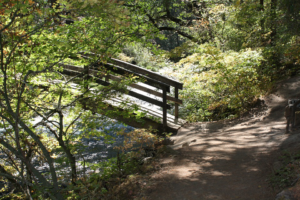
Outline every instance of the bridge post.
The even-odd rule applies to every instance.
[[[163,128],[165,132],[167,129],[167,94],[166,87],[163,87]]]
[[[175,123],[177,123],[179,116],[178,109],[178,105],[180,104],[175,103]],[[178,99],[178,88],[176,85],[175,90],[175,98]]]

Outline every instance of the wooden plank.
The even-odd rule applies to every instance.
[[[150,89],[137,84],[133,84],[129,85],[129,86],[140,90],[156,96],[159,97],[163,98],[163,94],[161,93]],[[177,99],[168,95],[166,96],[167,100],[174,102],[177,104],[182,104],[182,100],[181,100],[177,98]]]
[[[175,103],[175,119],[178,119],[179,115],[178,109],[178,105],[179,104]],[[179,88],[175,87],[175,99],[178,99],[178,89]]]
[[[176,133],[181,126],[182,125],[187,122],[183,122],[182,124],[178,124],[168,123],[168,125],[167,130],[162,130],[164,129],[162,123],[160,122],[155,121],[147,117],[147,116],[140,119],[139,121],[135,120],[136,113],[135,115],[133,112],[130,118],[126,118],[121,115],[117,115],[109,116],[110,117],[116,119],[136,128],[150,128],[159,130],[159,133],[166,132],[164,131]],[[109,106],[102,112],[100,110],[99,114],[104,114],[109,110],[113,110],[117,109],[121,112],[125,110],[117,107],[108,103]],[[86,105],[85,109],[89,109],[93,111],[99,111],[93,107],[96,105],[94,102],[88,100],[86,101],[82,102],[87,104],[87,107]],[[168,118],[170,118],[175,117],[168,114]],[[160,119],[162,115],[160,113],[159,117]]]
[[[86,70],[82,67],[75,66],[66,64],[59,63],[58,65],[63,67],[65,69],[78,72],[84,73],[85,71]],[[89,74],[99,77],[103,77],[105,76],[104,72],[101,76],[101,72],[97,70],[89,69],[88,72]]]
[[[167,92],[170,92],[170,88],[169,86],[165,84],[147,77],[142,76],[142,78],[146,80],[144,83],[157,88],[160,89],[161,89],[166,86],[167,88]],[[125,75],[127,73],[131,73],[130,71],[122,69],[122,68],[115,66],[107,64],[103,64],[100,66],[103,66],[113,72],[121,75]],[[66,69],[71,69],[69,70],[84,72],[84,69],[80,67],[70,65],[66,64],[59,63],[58,65],[59,65],[65,68]],[[101,71],[97,70],[98,69],[93,67],[88,70],[95,76],[102,77],[104,77],[104,73],[103,72],[103,76],[101,76]],[[138,74],[135,75],[139,76]]]
[[[89,69],[89,74],[100,78],[105,77],[107,82],[107,79],[111,79],[112,80],[117,81],[121,80],[121,78],[111,75],[100,75],[98,70]],[[162,93],[155,91],[137,84],[132,84],[129,86],[138,89],[142,91],[147,92],[161,98],[163,97]],[[70,65],[63,64],[59,64],[59,65],[64,67],[64,69],[67,69],[80,72],[84,72],[84,68],[79,67]],[[172,97],[168,95],[167,96],[167,100],[174,102],[178,104],[182,104],[182,100],[181,100],[177,98]]]
[[[142,95],[130,90],[127,90],[128,93],[127,94],[133,97],[140,99],[149,103],[151,103],[158,106],[163,107],[163,102],[157,100],[146,96]],[[62,73],[67,75],[72,76],[80,75],[80,73],[75,71],[72,71],[64,69]],[[111,85],[111,83],[104,81],[100,79],[96,79],[95,82],[102,85],[107,86]],[[172,107],[171,106],[167,104],[166,106],[168,110],[169,109]],[[87,77],[90,78],[94,78],[91,76]],[[83,77],[83,74],[82,75]]]
[[[136,105],[139,107],[139,111],[146,113],[146,117],[153,117],[158,118],[162,121],[160,122],[163,123],[162,117],[163,115],[163,111],[161,110],[153,110],[143,105],[138,104],[131,102],[126,102],[126,105],[128,105],[128,107],[133,107],[131,106]],[[186,123],[186,121],[179,118],[176,121],[175,116],[172,115],[167,113],[167,123],[168,127],[171,126],[180,126]],[[107,103],[114,106],[118,106],[117,107],[124,102],[124,99],[117,98],[113,98],[109,100],[104,101]]]
[[[140,77],[146,81],[142,82],[144,83],[157,88],[159,89],[163,89],[163,87],[165,87],[167,88],[167,92],[170,92],[170,86],[164,83],[149,77],[136,73],[133,72],[120,67],[112,64],[104,64],[100,65],[99,63],[99,66],[102,66],[111,71],[118,74],[122,75],[129,74],[133,74]]]
[[[156,96],[159,97],[163,98],[163,94],[154,90],[152,90],[149,88],[142,86],[138,84],[130,84],[129,86],[133,88],[138,89],[140,90]],[[183,103],[182,100],[181,100],[177,98],[177,99],[168,95],[166,96],[167,100],[174,102],[178,104],[182,104]],[[110,75],[105,76],[109,79],[116,81],[120,81],[121,79],[121,78],[111,75]]]
[[[111,58],[111,62],[116,65],[120,66],[129,70],[129,71],[136,72],[136,73],[148,76],[160,81],[166,83],[171,86],[176,87],[180,88],[178,89],[183,89],[183,83],[181,83],[172,79],[168,78],[156,73],[149,70],[145,69],[133,64],[122,61],[117,59]]]
[[[167,90],[163,89],[163,108],[162,106],[163,110],[163,126],[165,131],[167,127],[167,109],[166,104],[167,106],[166,97],[166,91]]]
[[[165,104],[162,102],[155,99],[153,99],[149,97],[142,95],[132,91],[128,90],[128,93],[127,94],[129,95],[137,98],[152,104],[162,107],[166,107],[166,109],[170,109],[172,107],[168,104]]]
[[[163,124],[163,111],[159,110],[153,110],[149,108],[142,105],[138,105],[140,111],[147,114],[146,115],[145,118],[149,118],[154,117],[159,119],[161,124]],[[167,127],[169,127],[173,129],[178,129],[184,124],[188,122],[179,118],[175,120],[175,116],[172,115],[167,113]],[[114,98],[105,102],[113,106],[117,106],[124,102],[124,99]],[[132,107],[134,103],[131,102],[127,102],[125,103],[129,106],[127,107]]]

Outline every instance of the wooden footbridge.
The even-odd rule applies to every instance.
[[[66,75],[73,76],[83,75],[88,78],[94,78],[96,83],[106,86],[111,85],[111,81],[120,81],[125,74],[132,74],[142,79],[144,83],[135,83],[130,85],[126,90],[126,95],[139,99],[143,101],[160,107],[162,110],[154,110],[144,105],[137,105],[139,108],[139,112],[146,114],[142,119],[143,123],[120,116],[114,116],[116,119],[136,128],[152,128],[160,130],[160,131],[175,132],[186,122],[179,118],[179,111],[178,113],[179,105],[183,103],[178,96],[178,90],[183,88],[183,84],[174,80],[142,68],[136,65],[115,59],[111,59],[106,63],[97,63],[90,66],[82,67],[75,66],[64,64],[60,64],[63,69],[62,73]],[[113,98],[106,101],[109,105],[107,109],[115,109],[124,110],[124,108],[118,108],[124,101],[122,98]],[[171,105],[167,103],[168,101],[173,102],[175,109],[174,115],[168,114],[166,110],[171,109]],[[99,73],[104,66],[108,71],[112,72],[111,74],[107,73],[104,76]],[[174,89],[174,97],[167,94],[171,92],[172,86]],[[127,102],[128,107],[135,105],[137,103],[131,102]],[[157,99],[151,97],[153,97],[160,97]]]

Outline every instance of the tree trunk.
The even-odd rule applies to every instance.
[[[260,21],[261,30],[263,31],[261,31],[263,35],[265,31],[264,23],[265,19],[264,21],[264,17],[262,17],[262,18]],[[265,9],[264,8],[264,0],[260,0],[260,12],[262,12],[263,13]],[[263,37],[262,38],[263,40]]]
[[[277,0],[271,0],[271,9],[270,13],[271,23],[271,27],[270,42],[271,46],[275,46],[276,44],[276,29],[277,27],[276,16]]]
[[[76,164],[76,160],[75,156],[71,153],[70,149],[66,146],[63,140],[61,140],[60,139],[59,144],[63,149],[66,154],[71,166],[71,178],[72,184],[76,184],[75,183],[77,179],[77,173]]]
[[[68,148],[63,140],[63,135],[65,134],[63,130],[63,115],[61,111],[59,112],[60,122],[60,127],[58,141],[59,139],[59,144],[63,149],[66,154],[69,161],[70,161],[71,169],[71,180],[72,184],[76,184],[75,183],[77,179],[76,161],[76,159],[72,153],[71,152],[69,148]]]

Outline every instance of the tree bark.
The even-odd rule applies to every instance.
[[[276,44],[276,37],[277,29],[276,31],[277,27],[276,16],[277,0],[271,0],[271,8],[270,12],[271,24],[271,29],[270,40],[271,40],[270,42],[271,46],[275,46]]]
[[[65,145],[64,141],[60,140],[59,143],[59,145],[64,149],[64,153],[65,152],[70,163],[71,169],[71,181],[74,186],[76,183],[77,177],[76,160],[75,156],[71,153],[70,149]]]
[[[75,184],[77,179],[76,161],[76,159],[72,153],[71,153],[70,149],[66,146],[64,141],[63,140],[64,131],[63,130],[63,115],[61,111],[59,113],[60,119],[60,123],[59,140],[59,144],[64,150],[66,154],[69,161],[70,161],[71,169],[71,180],[72,184]],[[59,106],[60,108],[60,105]]]

